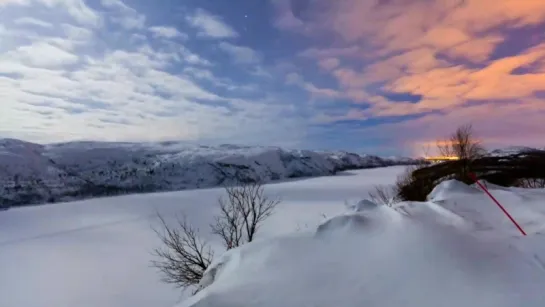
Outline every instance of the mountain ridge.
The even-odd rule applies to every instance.
[[[173,141],[165,142],[130,143],[126,142],[75,142],[48,144],[43,145],[14,139],[0,139],[0,208],[68,201],[93,197],[110,196],[131,193],[156,192],[215,187],[236,182],[262,181],[267,182],[292,178],[334,175],[338,172],[347,170],[417,163],[418,159],[406,158],[393,159],[340,151],[321,151],[286,149],[272,146],[252,146],[225,144],[214,146],[196,145]]]

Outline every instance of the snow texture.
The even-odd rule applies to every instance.
[[[210,267],[197,294],[179,305],[179,307],[310,306],[413,306],[417,307],[452,306],[506,307],[511,306],[542,306],[545,302],[545,246],[542,231],[545,224],[544,191],[526,191],[492,190],[529,232],[530,237],[519,237],[516,230],[483,193],[460,182],[450,181],[442,184],[435,189],[429,199],[440,199],[440,205],[434,202],[418,203],[401,203],[393,208],[377,205],[366,199],[351,207],[352,211],[332,218],[319,225],[314,236],[293,235],[250,244],[228,252]]]
[[[109,198],[98,198],[81,201],[15,208],[0,212],[0,307],[173,307],[188,294],[161,282],[157,270],[150,266],[153,249],[162,245],[151,228],[161,225],[156,217],[157,211],[170,223],[175,223],[175,215],[186,214],[193,225],[201,230],[201,235],[211,243],[219,260],[223,251],[222,242],[209,233],[209,226],[218,210],[217,199],[225,194],[222,188],[213,188],[161,193],[136,194]],[[259,230],[258,237],[262,241],[293,233],[313,232],[325,216],[332,217],[344,211],[344,201],[355,202],[372,190],[374,184],[389,184],[406,168],[397,166],[344,172],[332,177],[304,178],[270,184],[265,187],[267,195],[281,197],[282,201],[274,213]]]
[[[237,181],[245,182],[258,180],[266,182],[291,178],[331,175],[344,170],[416,163],[410,158],[394,158],[390,159],[345,152],[319,152],[304,150],[290,150],[274,147],[256,147],[229,145],[222,145],[215,147],[190,145],[174,142],[152,143],[116,143],[78,142],[48,145],[40,145],[12,139],[0,139],[0,208],[6,207],[74,200],[92,197],[146,192],[169,191],[220,186]]]
[[[222,254],[219,242],[203,230],[202,234],[217,251],[217,257],[207,271],[196,296],[188,296],[159,282],[157,273],[149,265],[151,249],[159,244],[150,227],[157,225],[156,210],[173,222],[175,213],[185,212],[196,227],[205,230],[217,209],[214,201],[224,192],[219,188],[105,198],[35,207],[17,208],[0,213],[0,306],[89,307],[101,306],[122,307],[234,307],[255,306],[274,307],[309,306],[326,307],[349,306],[390,307],[399,306],[420,307],[453,306],[505,307],[509,306],[542,307],[545,301],[545,206],[545,190],[490,187],[490,191],[518,221],[529,235],[524,238],[489,198],[481,190],[454,181],[442,183],[427,202],[403,202],[390,207],[378,205],[364,198],[374,185],[391,184],[405,167],[391,167],[345,172],[335,176],[296,180],[266,185],[267,193],[282,196],[283,202],[260,230],[258,240]],[[343,209],[344,200],[350,205]]]

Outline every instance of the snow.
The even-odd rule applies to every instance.
[[[45,307],[109,306],[114,307],[153,307],[336,306],[416,306],[420,307],[451,306],[542,306],[545,301],[545,206],[545,190],[488,187],[530,235],[522,238],[517,230],[481,190],[455,181],[445,182],[435,189],[427,202],[403,202],[390,207],[376,205],[365,198],[375,185],[391,184],[405,167],[389,167],[345,172],[336,176],[300,179],[266,185],[267,193],[280,196],[283,201],[271,218],[261,227],[258,240],[223,254],[219,252],[220,243],[205,231],[216,210],[216,199],[224,192],[219,188],[135,195],[53,204],[46,206],[14,208],[0,213],[0,306]],[[158,273],[150,266],[151,250],[159,244],[151,228],[157,225],[156,211],[173,221],[176,213],[184,212],[218,251],[216,259],[201,282],[201,290],[193,297],[160,282]]]
[[[448,180],[443,182],[442,182],[436,186],[428,196],[427,199],[436,202],[445,200],[447,198],[452,197],[453,194],[471,194],[473,193],[478,194],[482,194],[477,188],[469,186],[459,181],[455,180]]]
[[[331,175],[344,170],[414,163],[411,159],[388,159],[345,152],[329,152],[302,150],[291,150],[275,147],[226,145],[214,146],[200,146],[177,142],[147,143],[120,143],[78,142],[44,145],[35,144],[11,139],[0,139],[0,208],[33,204],[52,203],[101,196],[108,196],[131,193],[167,191],[214,187],[229,183],[235,178],[242,181],[259,180],[266,182],[302,177]]]
[[[544,191],[504,188],[491,190],[519,221],[531,236],[523,238],[493,203],[479,190],[456,181],[447,181],[438,186],[430,195],[431,201],[422,203],[406,202],[390,207],[377,205],[366,199],[349,207],[350,211],[333,217],[322,223],[313,234],[288,235],[270,240],[252,243],[228,252],[211,266],[203,279],[199,292],[178,307],[311,306],[491,306],[542,306],[545,302],[545,248],[543,231],[545,224]]]
[[[335,218],[338,222],[336,226],[323,230],[329,236],[293,236],[249,245],[228,253],[221,268],[216,274],[216,281],[180,306],[418,306],[541,306],[545,300],[545,294],[542,290],[545,280],[545,272],[537,267],[532,258],[499,242],[483,242],[468,235],[454,232],[447,228],[431,224],[423,225],[412,219],[404,218],[388,207],[377,207],[366,212],[360,212]]]
[[[208,227],[217,209],[217,198],[224,194],[222,189],[214,188],[173,192],[131,195],[109,198],[99,198],[75,202],[16,208],[0,212],[0,306],[35,307],[173,307],[183,296],[179,290],[160,282],[158,272],[150,266],[152,248],[161,246],[151,228],[159,224],[156,218],[156,211],[167,217],[167,222],[173,221],[175,214],[186,213],[193,224],[201,229],[203,236],[208,236]],[[331,177],[320,177],[308,179],[299,179],[267,185],[267,193],[280,196],[283,201],[277,208],[275,213],[260,230],[259,237],[265,239],[298,231],[312,230],[324,219],[323,215],[330,217],[344,210],[344,201],[354,202],[364,197],[374,184],[389,184],[405,167],[389,167],[347,172]],[[221,256],[220,243],[209,237]]]

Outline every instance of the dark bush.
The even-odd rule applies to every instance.
[[[433,190],[434,186],[444,180],[440,178],[436,180],[435,179],[423,176],[416,176],[417,172],[422,169],[427,168],[420,166],[407,167],[406,171],[397,178],[395,188],[397,192],[397,199],[404,201],[425,201],[428,195]]]

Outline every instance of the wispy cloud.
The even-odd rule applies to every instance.
[[[24,65],[28,65],[32,67],[51,68],[74,64],[78,61],[78,56],[60,48],[50,43],[38,41],[30,45],[20,47],[12,51],[6,53],[0,57],[0,61],[5,62],[21,63]]]
[[[332,70],[336,68],[340,65],[340,60],[337,58],[323,58],[325,59],[321,59],[318,64],[322,69],[327,70]]]
[[[218,16],[212,14],[202,9],[197,9],[194,13],[186,17],[187,22],[193,27],[197,29],[197,34],[202,37],[215,38],[219,39],[222,38],[233,38],[239,35],[232,27],[227,24]]]
[[[18,25],[25,25],[41,27],[46,28],[51,28],[52,26],[52,24],[48,22],[43,21],[35,18],[27,17],[23,17],[15,20],[14,23]]]
[[[300,52],[298,56],[313,58],[322,58],[339,57],[343,56],[344,57],[351,57],[349,56],[362,57],[363,55],[363,49],[359,47],[355,46],[350,47],[326,48],[318,48],[314,47],[306,49]]]
[[[134,9],[128,6],[120,0],[101,0],[101,4],[106,8],[110,9],[109,13],[109,17],[111,21],[120,25],[124,28],[129,30],[132,29],[140,29],[144,28],[146,21],[145,15],[139,13]]]
[[[66,11],[75,21],[82,25],[93,27],[99,26],[101,22],[101,19],[98,13],[92,9],[82,0],[36,0],[37,2],[50,8],[57,9],[62,9]]]
[[[0,0],[0,7],[3,6],[7,6],[9,4],[26,5],[28,5],[30,2],[30,0]]]
[[[187,38],[187,35],[180,32],[175,28],[174,27],[160,26],[153,26],[155,27],[150,27],[149,29],[154,35],[158,37],[169,38],[174,38],[178,37]]]
[[[34,5],[35,7],[40,6],[44,6],[51,9],[62,9],[77,22],[82,25],[93,27],[98,27],[101,23],[101,19],[98,13],[92,9],[82,0],[0,0],[0,7],[19,6],[27,6]],[[35,22],[37,19],[27,16],[18,18],[25,22],[25,17],[27,22]],[[118,0],[103,0],[106,1],[120,1]]]
[[[219,44],[219,48],[224,51],[228,54],[233,58],[235,62],[242,64],[254,64],[260,62],[261,56],[254,50],[250,48],[242,46],[238,46],[227,42],[222,42]]]

